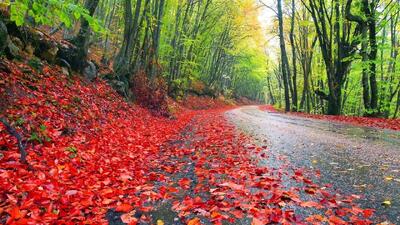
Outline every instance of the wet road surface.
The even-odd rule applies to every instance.
[[[226,116],[242,131],[259,140],[267,140],[271,153],[282,156],[288,160],[294,167],[310,168],[321,171],[321,183],[331,183],[335,189],[345,194],[354,194],[362,196],[359,202],[363,208],[372,208],[376,210],[377,221],[381,222],[385,221],[400,225],[400,132],[395,131],[355,126],[282,114],[261,111],[255,106],[246,106],[227,112]],[[279,166],[279,160],[276,156],[275,160],[269,161],[270,166]]]

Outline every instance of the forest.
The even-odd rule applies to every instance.
[[[264,40],[257,18],[257,9],[253,0],[233,2],[207,0],[203,1],[162,1],[142,0],[132,1],[106,0],[102,1],[95,0],[91,1],[16,1],[12,3],[2,3],[9,15],[8,20],[16,25],[37,28],[42,27],[52,36],[70,41],[78,48],[74,51],[60,47],[55,57],[66,63],[73,71],[83,71],[95,62],[97,67],[108,67],[113,73],[103,75],[113,83],[119,92],[129,99],[141,99],[159,104],[161,96],[155,98],[152,93],[158,93],[179,99],[190,94],[206,95],[214,97],[221,95],[227,96],[227,98],[244,97],[254,100],[261,100],[265,74],[267,58],[263,52]],[[91,59],[88,55],[89,50],[96,53],[97,60]],[[147,86],[149,90],[145,91],[142,87]],[[149,85],[140,85],[145,81]]]
[[[277,5],[261,3],[275,13],[277,20],[274,31],[279,38],[279,64],[269,69],[266,81],[266,90],[268,102],[282,106],[287,111],[300,111],[317,114],[378,116],[388,118],[397,118],[399,112],[400,82],[397,70],[398,40],[399,1],[372,0],[346,1],[293,0],[291,1],[277,1]]]

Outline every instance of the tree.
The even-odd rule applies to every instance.
[[[362,16],[356,15],[351,14],[350,9],[347,13],[347,18],[352,21],[357,22],[361,27],[361,50],[362,60],[364,64],[362,75],[363,99],[367,115],[376,115],[378,111],[378,90],[376,78],[376,64],[378,48],[377,44],[376,29],[376,17],[375,13],[379,0],[362,0],[361,5],[361,11],[363,14]],[[352,1],[351,0],[346,4],[351,5]]]
[[[328,114],[339,115],[342,109],[342,89],[346,79],[350,65],[356,52],[359,41],[355,37],[360,34],[362,26],[358,24],[353,28],[354,24],[350,23],[348,19],[351,15],[350,10],[352,0],[347,0],[346,4],[343,4],[341,0],[333,0],[329,8],[326,1],[309,0],[307,4],[304,0],[303,3],[311,14],[316,30],[318,36],[319,44],[325,65],[328,82],[329,93],[327,94],[320,90],[315,93],[319,95],[328,102]],[[341,10],[342,7],[346,10]]]
[[[76,47],[76,48],[69,58],[70,63],[72,68],[78,70],[82,70],[86,65],[87,56],[89,48],[89,41],[91,33],[89,23],[87,19],[82,18],[81,21],[81,26],[79,31],[75,38],[71,41]],[[99,1],[100,0],[86,0],[85,5],[85,9],[89,10],[88,11],[88,14],[91,18],[93,16],[98,5]]]
[[[296,56],[295,37],[295,33],[294,35],[295,27],[295,15],[296,7],[295,0],[291,0],[291,9],[292,7],[291,14],[291,20],[290,37],[290,41],[292,52],[292,64],[293,72],[292,81],[293,85],[292,98],[292,111],[297,111],[298,109],[298,104],[297,85],[297,67]]]
[[[285,100],[285,110],[286,112],[290,111],[290,102],[288,81],[290,76],[290,72],[288,59],[287,55],[285,42],[283,30],[283,21],[282,6],[282,2],[283,1],[279,0],[277,2],[277,13],[279,24],[279,35],[280,47],[282,64],[281,69],[283,77]]]

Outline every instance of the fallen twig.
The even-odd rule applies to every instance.
[[[21,155],[20,159],[21,163],[28,164],[27,159],[26,161],[27,154],[24,144],[22,143],[22,139],[21,135],[17,132],[17,130],[10,125],[5,118],[0,118],[0,122],[4,124],[6,128],[7,131],[13,136],[17,139],[18,147]]]

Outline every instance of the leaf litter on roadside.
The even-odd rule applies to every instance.
[[[220,224],[224,221],[231,222],[247,218],[254,224],[278,223],[287,224],[327,223],[336,224],[370,224],[373,211],[369,209],[360,209],[354,201],[356,197],[339,195],[315,184],[299,169],[292,171],[259,166],[258,159],[268,157],[268,148],[254,145],[249,137],[238,132],[223,116],[224,110],[206,110],[200,111],[182,110],[174,120],[154,116],[146,110],[127,103],[103,81],[97,80],[92,83],[86,83],[76,77],[66,77],[58,67],[52,68],[45,65],[42,72],[29,71],[24,63],[8,63],[12,74],[1,73],[1,96],[8,104],[3,113],[27,140],[28,160],[32,168],[20,163],[16,141],[0,125],[0,147],[2,151],[0,159],[0,220],[10,224],[82,224],[107,224],[105,214],[110,208],[122,214],[121,221],[131,225],[150,220],[148,213],[154,209],[152,204],[163,199],[170,199],[182,222],[193,225],[202,224],[202,220],[208,220],[214,224]],[[196,139],[191,139],[191,149],[161,148],[166,142],[179,138],[179,133],[189,124],[194,127]],[[188,157],[194,163],[194,177],[184,177],[175,182],[171,178],[186,166],[185,162],[177,163],[176,158]],[[317,208],[323,213],[302,217],[296,211],[300,208]],[[285,187],[281,176],[290,174],[299,187]],[[182,199],[176,199],[176,194],[192,191],[193,195],[187,195]],[[314,201],[302,200],[301,193],[314,196]],[[159,224],[164,224],[164,218],[156,218]],[[165,184],[157,188],[155,182]],[[197,121],[189,123],[195,115]]]

